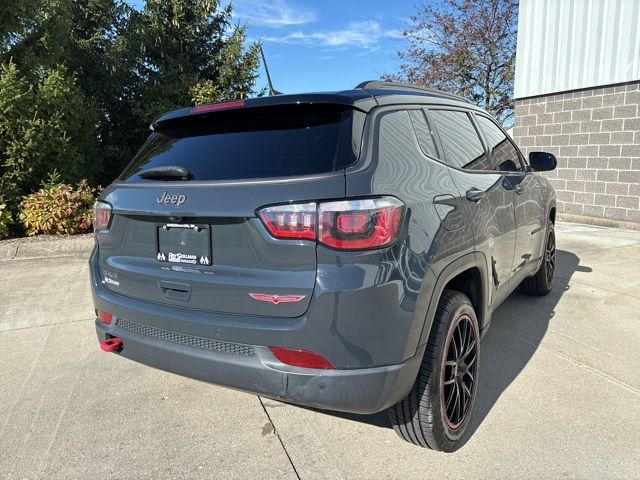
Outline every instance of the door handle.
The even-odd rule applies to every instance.
[[[466,199],[473,202],[478,202],[483,198],[486,196],[486,191],[480,190],[476,188],[472,188],[466,192]]]
[[[516,185],[514,189],[515,194],[520,195],[522,195],[525,191],[524,187],[520,186],[522,185]]]

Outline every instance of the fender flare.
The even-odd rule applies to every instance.
[[[431,269],[429,271],[430,274],[425,276],[425,284],[422,286],[432,291],[423,326],[419,339],[418,346],[424,345],[428,340],[438,304],[445,287],[449,281],[459,274],[471,268],[477,268],[480,273],[480,287],[481,293],[480,297],[481,305],[477,313],[480,328],[483,332],[487,328],[490,322],[491,316],[490,306],[491,302],[489,287],[489,281],[487,264],[485,255],[481,252],[471,252],[455,260],[445,267],[437,277]]]

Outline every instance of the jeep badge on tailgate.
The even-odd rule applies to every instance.
[[[185,203],[187,198],[185,194],[176,194],[170,195],[165,191],[161,196],[156,198],[157,204],[172,204],[178,207]]]

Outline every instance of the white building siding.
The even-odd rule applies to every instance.
[[[640,0],[520,0],[515,86],[515,99],[592,87],[640,80]]]

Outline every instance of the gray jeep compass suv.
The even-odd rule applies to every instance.
[[[476,395],[481,335],[489,326],[492,312],[518,285],[525,294],[544,295],[551,290],[555,259],[554,236],[555,192],[545,178],[532,172],[554,169],[556,161],[552,155],[536,151],[526,160],[504,131],[488,114],[457,96],[412,86],[372,81],[343,92],[273,96],[186,108],[165,114],[151,125],[151,134],[141,150],[95,204],[94,221],[96,243],[90,261],[97,334],[102,349],[163,370],[295,404],[366,414],[388,409],[394,430],[408,442],[439,450],[454,451],[468,423]]]

